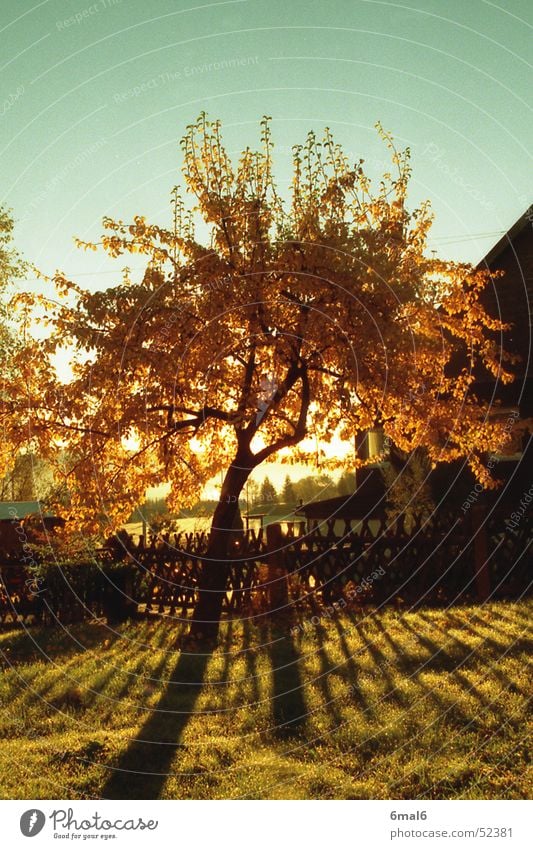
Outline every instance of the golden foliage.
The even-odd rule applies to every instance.
[[[305,143],[294,147],[291,201],[283,202],[274,183],[269,119],[262,120],[260,150],[246,149],[234,166],[222,143],[220,124],[202,114],[182,139],[186,193],[196,207],[187,207],[177,187],[172,193],[172,224],[168,229],[150,224],[140,215],[130,223],[105,217],[102,247],[112,258],[137,252],[148,259],[143,281],[134,284],[126,273],[121,284],[97,293],[81,288],[58,273],[54,278],[59,299],[53,303],[26,295],[23,308],[40,307],[51,332],[45,340],[29,339],[17,365],[24,377],[20,386],[11,386],[4,412],[12,445],[31,439],[45,456],[59,464],[71,487],[73,512],[80,524],[96,524],[104,514],[112,524],[123,520],[149,487],[169,479],[174,500],[183,505],[195,499],[205,481],[227,466],[249,470],[284,447],[295,447],[310,435],[327,442],[336,432],[351,440],[356,430],[379,426],[405,452],[424,445],[432,463],[466,457],[481,481],[487,479],[479,454],[493,449],[501,442],[501,426],[488,423],[486,411],[472,395],[473,369],[481,366],[504,381],[512,378],[502,365],[506,361],[487,333],[502,326],[486,314],[478,298],[489,276],[469,265],[429,257],[426,242],[432,219],[428,203],[410,212],[405,204],[410,173],[409,151],[397,151],[389,134],[378,129],[391,154],[391,170],[375,188],[365,173],[363,160],[351,164],[327,129],[321,142],[310,132]],[[64,348],[70,351],[74,378],[69,384],[59,384],[50,358]],[[193,218],[199,214],[212,232],[209,246],[196,241]],[[229,492],[243,484],[238,474],[224,484]],[[461,370],[449,366],[456,356],[463,357]]]

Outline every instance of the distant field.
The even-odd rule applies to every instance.
[[[176,520],[176,525],[178,529],[184,532],[199,532],[208,530],[211,523],[211,518],[195,517],[193,518],[185,518]],[[140,535],[142,532],[142,522],[135,523],[129,523],[124,526],[128,533],[132,535]],[[150,527],[148,522],[147,527],[148,533],[150,533]]]
[[[176,530],[189,533],[194,532],[208,531],[211,527],[212,517],[193,517],[189,518],[182,518],[175,520],[175,524]],[[135,523],[129,523],[124,526],[128,533],[139,536],[142,532],[142,521]],[[266,525],[272,522],[279,522],[281,517],[274,515],[265,516],[262,524]],[[260,527],[260,523],[257,519],[250,521],[250,527],[256,529]],[[150,528],[148,523],[147,530],[150,534]],[[297,520],[301,522],[301,517]]]
[[[191,518],[181,518],[175,521],[176,529],[183,532],[195,532],[208,531],[211,525],[212,517],[193,517]],[[124,526],[128,533],[139,536],[142,532],[142,522],[129,523]],[[264,516],[263,521],[264,526],[274,522],[280,522],[285,525],[283,516],[272,514]],[[334,526],[334,532],[341,537],[344,532],[345,525],[344,521],[337,521]],[[250,520],[250,527],[256,529],[260,528],[260,522],[257,520]],[[369,525],[372,532],[375,532],[379,524],[373,520],[370,520]],[[303,521],[303,517],[299,516],[290,520],[297,523]],[[358,523],[353,523],[353,529],[357,531],[359,526]],[[150,533],[150,529],[148,524],[148,533]],[[324,521],[324,529],[326,524]]]
[[[341,798],[526,798],[532,791],[528,704],[531,693],[527,631],[533,604],[525,602],[401,613],[390,610],[365,616],[347,615],[290,633],[291,622],[262,625],[232,621],[223,624],[221,646],[210,656],[180,654],[176,642],[183,624],[157,620],[129,623],[113,630],[102,624],[82,624],[57,631],[34,628],[0,633],[0,646],[4,672],[0,680],[0,777],[2,798]]]

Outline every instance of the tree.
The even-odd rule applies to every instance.
[[[278,499],[277,491],[272,483],[268,477],[265,477],[261,485],[260,490],[260,503],[265,505],[269,504],[273,504],[277,503]]]
[[[344,471],[339,478],[337,485],[337,491],[339,496],[347,496],[353,494],[356,489],[356,476],[354,472],[350,471]]]
[[[34,500],[45,501],[52,493],[54,482],[51,468],[46,462],[29,451],[18,455],[11,468],[0,482],[0,500],[23,501],[30,501]]]
[[[333,481],[329,475],[323,474],[319,475],[312,475],[306,476],[298,480],[295,484],[295,491],[297,499],[301,499],[305,505],[306,504],[316,500],[332,496]]]
[[[405,529],[410,532],[416,517],[427,519],[433,514],[436,505],[432,495],[430,480],[430,466],[426,452],[420,447],[415,449],[408,455],[403,455],[396,449],[391,452],[391,462],[384,464],[382,468],[382,472],[386,486],[387,517],[390,522],[402,514]]]
[[[13,238],[14,222],[10,211],[0,205],[0,291],[3,293],[9,284],[15,279],[21,277],[26,269],[26,266],[20,255],[13,245]]]
[[[259,504],[260,502],[260,488],[257,482],[253,479],[249,479],[246,484],[247,490],[248,507],[251,508]]]
[[[135,252],[147,256],[146,272],[139,283],[128,278],[106,291],[88,291],[58,272],[53,278],[58,297],[54,302],[29,294],[19,301],[21,309],[44,305],[51,334],[43,341],[28,342],[21,362],[25,390],[10,422],[15,433],[24,421],[44,455],[54,455],[58,441],[69,446],[76,460],[69,472],[73,520],[88,527],[104,514],[111,525],[118,525],[144,497],[146,489],[168,479],[172,487],[166,503],[194,503],[204,482],[224,470],[220,499],[214,513],[191,630],[194,636],[216,637],[228,570],[228,548],[240,494],[251,472],[286,448],[303,461],[316,454],[304,451],[306,443],[318,446],[336,434],[353,442],[355,432],[379,426],[404,452],[425,444],[431,464],[466,456],[481,480],[488,479],[479,454],[499,444],[502,427],[487,422],[486,411],[469,393],[473,368],[451,376],[445,371],[456,351],[468,346],[472,366],[478,363],[504,380],[511,379],[486,331],[501,327],[484,312],[478,297],[490,275],[471,266],[430,257],[426,241],[432,218],[427,203],[410,212],[405,201],[410,173],[409,151],[397,152],[389,135],[379,130],[391,154],[391,171],[375,189],[365,174],[362,160],[351,165],[327,129],[321,143],[312,132],[294,151],[291,202],[281,198],[273,176],[271,135],[268,118],[262,122],[260,150],[245,149],[235,166],[223,146],[220,126],[201,115],[182,138],[186,187],[211,235],[207,245],[195,238],[194,217],[176,188],[173,194],[173,222],[168,228],[151,224],[138,215],[129,223],[104,218],[103,248],[113,257]],[[59,385],[50,357],[68,346],[75,376],[69,384]]]
[[[288,474],[285,479],[281,494],[281,501],[286,505],[295,506],[297,502],[297,498],[293,483]]]

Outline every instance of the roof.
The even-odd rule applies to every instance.
[[[379,470],[367,470],[367,474],[355,492],[346,496],[341,496],[309,503],[301,507],[296,511],[296,515],[303,515],[308,519],[334,519],[345,520],[381,517],[385,509],[385,494],[386,490],[383,478]]]
[[[516,238],[527,226],[531,226],[532,222],[532,218],[531,207],[529,207],[522,215],[490,250],[482,260],[478,263],[478,267],[490,267],[499,257],[512,243]]]
[[[12,501],[8,502],[0,502],[0,520],[13,520],[22,519],[30,515],[51,515],[42,511],[42,506],[39,501]]]

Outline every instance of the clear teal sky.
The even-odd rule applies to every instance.
[[[435,248],[449,256],[478,260],[533,200],[529,149],[531,136],[531,31],[533,4],[528,0],[502,0],[501,5],[483,0],[391,0],[232,0],[205,4],[187,0],[1,0],[0,103],[1,201],[11,206],[18,220],[17,241],[27,256],[49,272],[58,266],[95,286],[115,281],[102,258],[76,252],[71,236],[98,237],[101,215],[166,217],[169,188],[179,179],[180,155],[177,140],[186,126],[202,109],[223,120],[228,148],[236,152],[257,138],[259,120],[264,113],[272,115],[280,179],[287,180],[291,145],[328,124],[352,156],[366,158],[371,172],[377,174],[385,153],[372,127],[378,119],[413,151],[412,200],[430,197],[436,214]]]

